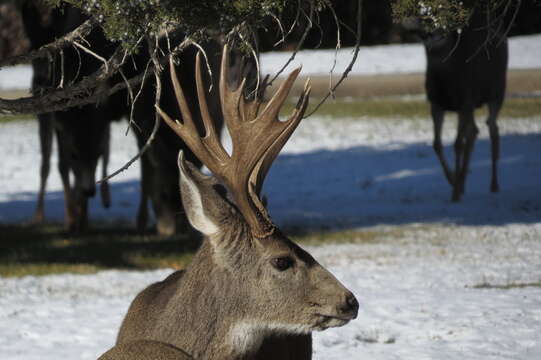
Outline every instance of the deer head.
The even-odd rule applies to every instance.
[[[205,134],[199,134],[175,72],[175,68],[171,62],[171,76],[183,121],[174,120],[157,107],[159,114],[212,172],[214,176],[206,176],[185,159],[181,151],[178,161],[182,199],[188,218],[192,225],[206,237],[204,245],[208,248],[204,256],[196,257],[184,276],[183,282],[198,282],[207,289],[197,291],[209,297],[219,297],[213,316],[224,321],[226,334],[221,335],[238,353],[254,352],[268,334],[304,334],[346,324],[357,316],[358,304],[353,294],[349,291],[308,253],[285,236],[272,221],[260,197],[263,181],[272,163],[301,120],[308,104],[310,88],[306,85],[293,113],[287,121],[280,121],[277,115],[301,69],[294,70],[266,104],[258,97],[248,101],[244,94],[245,80],[233,91],[228,84],[228,49],[224,46],[219,86],[222,114],[232,139],[232,154],[228,153],[221,144],[208,110],[201,74],[200,56],[196,60],[196,81],[201,117]],[[210,261],[212,270],[203,270],[199,262]],[[196,316],[185,312],[184,318]],[[202,272],[208,278],[201,282]],[[198,277],[189,277],[194,273],[199,273]]]

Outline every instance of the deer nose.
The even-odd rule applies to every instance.
[[[346,315],[352,319],[356,318],[358,313],[359,305],[359,304],[355,296],[351,293],[347,293],[345,299],[344,303],[342,305],[339,310],[340,310],[342,314]]]

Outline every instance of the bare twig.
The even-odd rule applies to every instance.
[[[209,76],[210,80],[210,85],[208,90],[209,94],[212,90],[214,83],[213,85],[213,80],[212,71],[208,57],[206,52],[202,46],[198,43],[194,41],[191,41],[191,44],[198,48],[198,49],[203,55]]]
[[[295,49],[290,57],[282,67],[273,77],[268,83],[268,86],[271,86],[272,84],[287,67],[294,59],[296,55],[304,43],[307,35],[313,25],[314,6],[313,2],[311,2],[309,15],[305,14],[307,19],[308,23]],[[300,4],[299,2],[299,6],[301,6]],[[304,11],[300,10],[304,13]]]
[[[490,55],[488,51],[487,45],[491,42],[496,38],[499,38],[495,46],[497,47],[501,45],[502,42],[506,40],[508,32],[509,32],[515,20],[519,10],[521,2],[521,0],[507,0],[506,4],[503,10],[498,15],[491,19],[490,16],[490,9],[487,4],[487,25],[480,29],[486,29],[487,35],[482,45],[479,46],[476,50],[466,61],[467,62],[471,61],[480,51],[484,49],[487,53],[487,57]],[[500,32],[504,22],[505,16],[508,12],[512,3],[516,1],[517,2],[515,10],[509,23],[504,31]],[[495,23],[497,23],[497,27],[493,29]]]
[[[78,57],[78,67],[76,73],[71,82],[71,84],[73,84],[79,76],[82,66],[82,58],[79,49],[75,48],[74,48]]]
[[[83,105],[95,102],[99,98],[95,96],[98,92],[97,89],[109,79],[123,64],[122,48],[118,47],[108,61],[107,72],[104,65],[91,75],[84,78],[75,84],[61,89],[55,89],[41,96],[33,96],[12,100],[0,99],[0,114],[20,114],[43,113],[57,111],[66,109],[70,107]]]
[[[512,26],[515,21],[519,11],[521,3],[522,0],[516,0],[517,2],[515,9],[515,10],[509,23],[507,27],[499,41],[497,45],[498,46],[502,43],[507,36]],[[514,0],[508,0],[508,6],[512,1]],[[507,11],[508,10],[505,10],[504,16]]]
[[[74,40],[73,43],[73,45],[77,47],[87,53],[94,57],[103,63],[105,67],[105,71],[107,72],[109,71],[108,67],[108,63],[106,59],[99,55],[94,52],[88,48]]]
[[[280,31],[281,37],[281,39],[276,42],[273,46],[276,46],[281,43],[285,41],[285,34],[284,29],[281,22],[279,18],[275,15],[271,13],[271,17],[274,19],[278,26]]]
[[[11,66],[23,63],[28,63],[35,59],[49,57],[51,53],[57,52],[61,49],[72,45],[73,41],[80,38],[83,38],[88,35],[97,24],[97,21],[91,18],[69,33],[51,43],[44,45],[38,49],[22,55],[11,57],[0,61],[0,67]]]
[[[452,49],[450,51],[442,61],[445,62],[449,59],[456,50],[461,40],[461,38],[462,30],[459,31],[457,30],[458,35],[454,45]]]
[[[140,132],[141,130],[138,125],[138,124],[133,121],[133,116],[135,108],[135,105],[141,94],[145,85],[145,82],[149,67],[151,63],[151,59],[147,63],[138,92],[137,93],[133,99],[130,108],[130,115],[127,129],[125,135],[129,134],[129,130],[134,124],[138,129]],[[126,85],[130,87],[130,82],[126,80]]]
[[[349,64],[343,73],[340,79],[318,104],[314,108],[309,114],[304,116],[305,119],[310,116],[318,110],[319,108],[337,88],[347,76],[352,69],[353,66],[356,61],[360,48],[361,29],[362,9],[362,0],[357,0],[357,21],[356,42],[353,55],[351,60]]]
[[[64,87],[65,69],[65,60],[64,53],[63,49],[60,49],[60,59],[61,73],[61,77],[60,82],[58,86],[58,88],[62,89]]]
[[[101,180],[97,181],[98,184],[112,178],[126,170],[144,154],[151,145],[154,140],[160,124],[160,117],[156,111],[155,116],[155,120],[153,128],[146,142],[137,154],[119,169]],[[161,67],[164,61],[160,61],[157,56],[158,48],[158,39],[156,38],[153,46],[150,39],[147,40],[152,50],[150,54],[153,65],[153,72],[155,76],[156,86],[156,91],[155,106],[158,106],[161,98],[161,92],[162,88],[161,79]],[[174,51],[168,56],[163,58],[162,60],[167,59],[176,55],[186,47],[187,45],[192,43],[190,39],[185,39],[180,45],[176,47]]]
[[[36,114],[64,110],[71,107],[87,105],[99,101],[101,98],[109,96],[121,90],[126,89],[128,85],[133,86],[140,83],[147,74],[140,74],[130,79],[127,83],[122,81],[111,87],[106,87],[102,86],[110,77],[116,73],[126,59],[125,54],[122,54],[122,48],[118,47],[108,61],[109,67],[109,71],[105,72],[103,66],[90,76],[85,77],[77,83],[63,89],[56,89],[48,92],[42,95],[21,98],[13,100],[0,99],[0,114],[5,114],[9,115],[18,114]],[[187,38],[170,53],[174,56],[179,53],[192,41]],[[165,62],[167,58],[162,58],[161,63]]]
[[[301,0],[297,0],[297,10],[294,22],[293,22],[288,31],[285,35],[284,38],[286,38],[290,35],[297,24],[300,16],[301,11]]]
[[[341,41],[340,24],[338,18],[334,9],[330,3],[326,2],[332,14],[336,24],[337,30],[337,40],[333,62],[333,64],[329,73],[329,87],[331,96],[334,98],[334,91],[332,88],[332,78],[333,72],[336,66],[337,60],[338,51],[341,47]]]
[[[249,40],[244,38],[244,37],[240,31],[238,33],[239,38],[244,42],[246,46],[248,46],[253,57],[256,65],[256,86],[253,93],[258,94],[260,83],[260,68],[259,57],[257,52],[251,44]],[[240,76],[244,76],[241,73]]]

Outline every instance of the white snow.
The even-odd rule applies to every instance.
[[[349,75],[369,75],[395,73],[415,73],[424,72],[426,65],[425,53],[422,44],[401,44],[397,45],[386,45],[366,47],[361,47],[357,61]],[[350,63],[353,52],[353,48],[342,48],[336,54],[335,50],[308,50],[300,51],[286,69],[290,70],[297,66],[303,65],[302,75],[307,76],[328,75],[336,59],[336,63],[333,73],[341,74]],[[513,37],[509,39],[509,69],[524,69],[541,68],[541,34]],[[29,89],[31,84],[32,71],[30,66],[17,66],[17,67],[0,69],[0,89]],[[261,55],[261,68],[263,74],[272,74],[277,73],[291,56],[291,52],[268,52]]]
[[[488,193],[490,177],[490,147],[486,125],[479,119],[480,134],[475,148],[465,196],[460,205],[449,202],[450,190],[432,150],[432,124],[428,118],[396,119],[310,117],[302,123],[271,170],[264,191],[269,197],[270,212],[280,225],[329,229],[357,229],[360,239],[358,243],[312,247],[308,250],[355,293],[361,305],[358,319],[343,327],[314,334],[314,360],[371,359],[503,360],[508,359],[533,360],[541,358],[541,196],[539,182],[541,175],[541,113],[530,118],[501,118],[500,194]],[[0,358],[8,360],[61,359],[94,359],[113,345],[121,321],[133,297],[148,284],[162,279],[172,271],[165,269],[145,272],[105,271],[92,275],[67,274],[38,277],[0,278]],[[34,208],[39,179],[39,147],[36,121],[0,123],[0,146],[3,154],[0,170],[0,223],[22,222],[30,218]],[[113,207],[105,211],[95,199],[90,208],[91,220],[133,219],[138,204],[139,170],[137,164],[112,180]],[[126,123],[113,124],[111,171],[122,165],[137,151],[132,134],[124,136]],[[62,191],[54,157],[46,200],[46,219],[60,221],[62,217]],[[456,119],[449,118],[444,127],[445,152],[451,158]],[[382,47],[381,61],[394,61],[392,46],[387,54]],[[362,241],[365,231],[378,234],[372,241]],[[535,52],[541,48],[527,41]],[[538,43],[541,37],[529,37]]]
[[[341,328],[331,329],[314,335],[314,360],[370,359],[509,359],[536,360],[541,354],[541,290],[540,286],[507,289],[475,288],[486,284],[508,286],[538,282],[541,278],[541,225],[516,224],[503,226],[427,227],[423,225],[410,225],[402,229],[403,233],[398,238],[391,233],[374,243],[362,245],[338,245],[309,248],[311,252],[357,295],[361,305],[358,319]],[[3,359],[94,359],[114,344],[116,332],[131,300],[146,285],[162,279],[169,274],[169,269],[146,272],[103,271],[95,275],[60,275],[14,279],[0,278],[0,347]]]

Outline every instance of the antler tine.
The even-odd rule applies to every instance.
[[[231,189],[237,205],[252,229],[252,233],[257,237],[262,238],[271,234],[275,227],[272,222],[259,198],[259,194],[266,175],[272,163],[301,120],[307,105],[309,93],[309,88],[305,88],[296,111],[288,121],[282,122],[278,120],[278,114],[290,91],[301,69],[299,68],[292,71],[260,113],[258,115],[258,110],[261,100],[261,95],[250,101],[246,101],[243,94],[245,78],[237,89],[232,92],[227,85],[229,60],[227,47],[224,47],[222,58],[220,81],[220,95],[225,122],[229,130],[233,143],[231,178],[228,185]]]
[[[246,80],[244,77],[235,90],[231,90],[229,86],[229,49],[227,45],[224,45],[221,62],[221,67],[219,83],[220,99],[221,106],[224,119],[232,137],[237,133],[235,129],[238,128],[240,120],[245,120],[242,111],[239,110],[243,107],[244,88],[246,84]]]
[[[216,157],[225,163],[229,157],[222,145],[217,134],[215,126],[209,112],[201,72],[201,52],[199,51],[196,56],[196,82],[197,92],[200,110],[205,129],[205,136],[202,140],[209,150],[212,149]]]
[[[287,126],[284,127],[274,143],[272,143],[254,169],[250,177],[250,182],[253,187],[254,195],[259,196],[266,176],[273,162],[283,147],[297,127],[302,119],[309,103],[309,97],[311,90],[308,79],[305,84],[304,89],[294,110],[294,111],[286,122]]]
[[[298,67],[289,74],[285,81],[281,84],[279,88],[265,107],[260,115],[266,117],[273,119],[277,118],[278,114],[290,91],[296,79],[302,68],[303,67]]]
[[[171,79],[176,97],[183,119],[183,123],[177,120],[174,120],[157,105],[155,106],[157,111],[167,124],[188,146],[194,153],[210,170],[214,172],[218,171],[223,162],[223,158],[219,157],[219,151],[209,151],[213,148],[201,138],[193,120],[190,110],[182,89],[179,83],[173,60],[171,57],[170,62],[170,69]],[[212,143],[209,137],[208,143]],[[222,147],[221,149],[225,152]],[[199,96],[199,88],[198,93]]]
[[[182,116],[183,120],[183,125],[187,126],[191,130],[198,134],[197,129],[193,121],[192,115],[182,89],[179,83],[173,59],[173,57],[170,57],[170,74],[177,102],[181,111]]]
[[[274,232],[274,226],[268,214],[259,197],[264,179],[272,163],[278,154],[300,122],[308,104],[310,88],[306,85],[295,111],[289,119],[284,122],[279,121],[277,116],[301,68],[298,68],[291,73],[271,99],[265,108],[258,116],[240,124],[233,139],[233,151],[232,158],[237,161],[237,178],[234,184],[238,194],[234,195],[237,203],[246,219],[252,228],[252,233],[257,237],[263,238]],[[241,113],[251,113],[250,108],[255,103],[249,102],[243,105]],[[248,211],[241,209],[247,207]]]
[[[196,56],[196,84],[201,116],[206,132],[205,136],[201,138],[194,123],[173,66],[171,63],[171,75],[177,99],[184,120],[183,124],[173,120],[158,107],[157,110],[171,128],[181,137],[197,156],[230,190],[238,209],[244,217],[255,237],[264,238],[272,234],[275,227],[258,197],[265,177],[273,161],[298,125],[307,107],[310,89],[307,84],[294,111],[288,120],[283,122],[279,121],[278,114],[301,68],[292,72],[259,114],[257,109],[261,103],[260,96],[256,96],[253,100],[249,101],[244,98],[245,78],[235,90],[230,89],[228,83],[228,74],[229,60],[228,47],[224,46],[222,57],[219,87],[222,112],[232,140],[233,150],[230,157],[221,144],[208,108],[201,72],[200,55]]]

